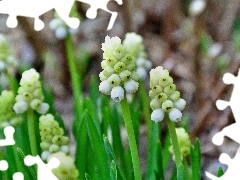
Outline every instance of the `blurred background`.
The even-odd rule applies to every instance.
[[[169,70],[183,97],[187,102],[184,119],[188,120],[190,135],[193,141],[197,136],[201,141],[202,161],[202,171],[207,170],[215,175],[219,166],[226,167],[218,162],[219,154],[224,152],[233,157],[239,145],[229,139],[225,138],[224,145],[217,147],[211,141],[212,136],[225,127],[235,122],[232,112],[230,108],[220,111],[216,108],[215,103],[217,99],[229,100],[232,92],[232,85],[225,85],[222,80],[223,74],[227,72],[237,75],[240,66],[240,0],[150,0],[146,1],[140,0],[123,0],[122,6],[111,0],[108,4],[109,10],[118,12],[118,16],[111,30],[107,31],[107,28],[111,14],[99,8],[96,19],[88,19],[85,14],[91,5],[77,1],[74,5],[74,16],[79,18],[81,22],[79,28],[72,36],[78,65],[78,71],[83,79],[84,93],[88,94],[89,80],[94,73],[97,77],[101,70],[102,53],[101,46],[106,35],[112,36],[118,36],[123,40],[127,32],[135,32],[141,35],[149,58],[152,62],[154,67],[161,65]],[[19,62],[19,69],[16,73],[21,79],[20,72],[29,67],[34,67],[40,72],[48,87],[53,90],[56,108],[66,121],[67,128],[71,129],[72,107],[71,84],[67,61],[64,39],[56,38],[55,33],[49,27],[49,23],[54,17],[53,9],[40,17],[45,23],[44,29],[40,31],[34,31],[33,18],[18,17],[18,28],[11,29],[6,26],[7,15],[0,14],[0,32],[6,35]],[[142,145],[140,152],[143,165],[146,158],[144,139],[146,133],[144,123],[141,130],[142,136]],[[145,83],[148,89],[149,83],[147,79]]]

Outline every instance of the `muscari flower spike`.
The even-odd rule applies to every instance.
[[[59,152],[62,152],[68,155],[70,151],[68,144],[69,142],[69,138],[66,136],[64,136],[64,132],[62,128],[60,127],[58,122],[54,119],[53,115],[49,114],[45,115],[42,115],[39,119],[39,125],[41,140],[40,146],[43,151],[41,156],[43,160],[47,160],[47,159],[51,154]]]
[[[101,81],[102,81],[99,86],[99,90],[103,93],[107,95],[111,95],[111,98],[116,102],[120,102],[125,97],[125,93],[131,93],[129,94],[135,93],[138,89],[139,84],[138,82],[139,78],[138,74],[134,71],[135,69],[135,64],[132,59],[131,55],[127,53],[126,49],[122,43],[121,45],[121,39],[118,37],[114,37],[110,38],[109,36],[106,36],[105,41],[105,43],[102,43],[103,57],[103,61],[101,62],[101,66],[103,70],[99,75]]]
[[[17,63],[16,59],[13,56],[9,43],[8,43],[6,38],[1,33],[0,36],[0,73],[1,73],[7,70],[11,67],[15,67]]]
[[[55,35],[57,39],[62,40],[66,38],[68,34],[74,35],[75,34],[78,32],[78,29],[74,29],[69,27],[59,16],[55,14],[55,18],[53,19],[49,22],[49,26],[50,30],[54,31]]]
[[[24,72],[23,71],[22,77],[20,81],[20,86],[18,90],[18,94],[15,99],[16,103],[14,104],[13,108],[16,114],[20,114],[25,112],[30,108],[37,111],[40,114],[44,114],[48,111],[49,107],[49,105],[48,104],[43,102],[44,98],[41,87],[41,83],[39,79],[40,76],[39,73],[33,68]]]
[[[13,111],[13,106],[15,102],[15,96],[13,92],[11,91],[4,90],[1,92],[0,99],[0,128],[4,128],[8,126],[12,126],[15,127],[21,124],[21,123],[23,119]]]
[[[140,79],[145,80],[147,76],[147,72],[151,69],[152,65],[152,63],[151,61],[147,59],[147,54],[145,51],[145,49],[143,43],[143,38],[139,35],[134,32],[130,32],[132,33],[126,33],[125,38],[123,42],[123,44],[125,47],[128,53],[132,56],[133,60],[136,64],[136,71],[140,78]]]
[[[188,134],[184,128],[180,127],[181,128],[176,128],[176,131],[178,142],[181,155],[181,158],[187,157],[190,154],[191,142]],[[173,155],[173,161],[175,158],[172,144],[169,148],[169,152]]]
[[[150,71],[150,86],[151,90],[149,91],[149,95],[151,99],[150,106],[153,111],[151,115],[151,119],[156,122],[158,122],[162,121],[166,113],[167,113],[171,121],[175,122],[180,121],[182,116],[182,112],[181,111],[185,108],[186,102],[184,99],[180,98],[180,92],[178,91],[177,90],[172,78],[169,74],[169,71],[160,66],[159,66]]]

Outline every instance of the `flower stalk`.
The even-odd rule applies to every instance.
[[[134,172],[134,174],[135,180],[141,180],[141,176],[140,165],[139,158],[136,141],[136,138],[135,138],[133,126],[129,109],[128,103],[126,98],[125,98],[121,101],[120,102],[124,119],[125,124],[127,131],[129,142],[130,149],[131,153],[133,166]]]

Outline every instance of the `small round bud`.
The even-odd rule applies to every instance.
[[[108,66],[104,68],[103,73],[104,76],[108,77],[113,74],[114,74],[114,69],[112,67]]]
[[[114,70],[118,73],[123,71],[124,69],[125,71],[125,64],[122,62],[117,62],[114,66]]]
[[[128,80],[130,81],[126,81],[124,84],[124,87],[127,93],[134,93],[138,90],[138,86],[139,86],[138,82],[136,82],[133,80]]]
[[[178,100],[174,102],[174,104],[175,108],[179,109],[181,111],[185,108],[186,104],[186,101],[185,100],[181,98],[181,99]]]
[[[28,107],[27,103],[24,101],[19,101],[15,103],[13,107],[13,111],[14,110],[16,114],[20,114],[26,111]]]
[[[180,121],[182,117],[182,115],[181,111],[175,108],[173,108],[169,113],[169,117],[171,121],[176,122]]]
[[[131,72],[127,70],[123,70],[125,71],[122,71],[119,75],[122,81],[125,81],[123,82],[130,80],[131,78]]]
[[[161,108],[161,104],[158,100],[158,99],[155,98],[151,100],[150,105],[151,109],[153,110]]]
[[[118,60],[113,56],[109,57],[109,58],[105,60],[107,65],[113,67],[114,67],[114,66],[117,62]],[[104,69],[104,68],[103,67],[103,69]]]
[[[170,112],[174,106],[172,101],[171,100],[167,100],[163,102],[162,105],[162,110],[165,112]]]
[[[168,97],[165,93],[161,92],[163,93],[160,93],[154,98],[159,99],[157,100],[161,103],[165,102],[168,98]]]
[[[129,63],[126,67],[126,69],[130,71],[134,71],[136,66],[135,63]]]
[[[41,103],[41,105],[35,110],[40,114],[46,114],[46,113],[49,109],[49,105],[46,103]]]
[[[50,155],[50,152],[48,151],[43,151],[41,155],[42,160],[45,161],[47,160]]]
[[[171,95],[176,89],[176,85],[175,84],[171,84],[165,87],[164,88],[164,93],[168,95]]]
[[[124,89],[120,86],[115,86],[117,87],[113,87],[111,93],[111,98],[116,102],[120,102],[123,98],[124,100]]]
[[[178,91],[174,91],[170,96],[170,100],[175,101],[179,99],[180,97],[180,92]]]
[[[120,75],[114,74],[113,74],[108,78],[108,82],[112,87],[119,86],[120,82],[121,82],[121,80],[119,76]]]
[[[128,64],[132,63],[132,56],[130,54],[126,54],[121,60],[124,64],[128,65]]]
[[[99,86],[99,91],[100,91],[105,94],[108,95],[111,93],[112,88],[109,83],[108,80],[105,80],[101,82]]]
[[[164,116],[164,111],[163,113],[162,109],[159,108],[159,109],[154,110],[151,115],[151,120],[153,120],[155,122],[159,122],[163,120]]]
[[[58,145],[54,144],[53,144],[49,147],[49,151],[51,154],[54,153],[58,152],[60,148],[59,147]]]

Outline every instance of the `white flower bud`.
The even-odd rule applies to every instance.
[[[43,151],[41,155],[42,160],[45,161],[47,160],[50,155],[50,152],[48,151]]]
[[[140,79],[145,80],[147,76],[147,72],[146,69],[145,69],[142,67],[138,67],[136,70],[137,74],[139,75]]]
[[[6,67],[4,62],[0,61],[0,72],[2,72],[5,68]]]
[[[139,66],[144,66],[145,62],[145,59],[142,57],[140,57],[136,59],[136,65]]]
[[[131,93],[135,93],[138,89],[139,83],[131,79],[131,80],[128,81],[124,83],[124,87],[126,91],[126,92]]]
[[[162,109],[159,108],[159,109],[154,110],[151,115],[151,120],[153,120],[155,122],[159,122],[163,120],[164,116],[164,111],[163,113]]]
[[[203,11],[205,8],[206,4],[205,0],[196,0],[192,1],[191,5],[190,3],[189,11],[192,16],[196,16],[203,12]]]
[[[157,101],[159,100],[155,98],[151,100],[150,105],[150,106],[152,109],[153,110],[161,108],[161,105],[159,101]]]
[[[124,89],[120,86],[115,86],[117,87],[113,87],[111,91],[111,98],[116,102],[120,102],[123,98],[124,100]]]
[[[132,74],[132,79],[135,81],[139,81],[139,76],[137,72],[133,71]]]
[[[37,110],[35,109],[39,108],[39,106],[40,106],[42,102],[38,99],[34,99],[30,102],[30,106],[33,110]]]
[[[147,71],[148,70],[152,68],[152,62],[149,60],[145,60],[144,67]]]
[[[55,34],[56,38],[61,40],[66,38],[67,34],[67,30],[66,27],[62,26],[58,27],[57,27],[55,31]]]
[[[108,78],[108,82],[110,86],[114,87],[115,86],[119,86],[119,85],[121,81],[121,80],[118,74],[113,74]]]
[[[15,103],[13,107],[13,111],[14,110],[16,114],[20,114],[26,111],[28,107],[28,104],[24,101],[19,101]]]
[[[170,112],[174,106],[172,101],[171,100],[167,100],[163,102],[162,105],[162,110],[165,112]]]
[[[40,114],[46,114],[46,113],[48,110],[49,109],[49,105],[46,103],[41,103],[41,105],[35,110]]]
[[[101,82],[99,86],[99,91],[100,91],[105,94],[108,95],[110,95],[112,88],[109,83],[108,80],[105,80]]]
[[[180,97],[180,92],[178,91],[174,91],[170,96],[170,100],[175,101],[179,99]]]
[[[176,122],[180,121],[182,116],[182,115],[181,111],[175,108],[173,108],[169,113],[169,117],[171,121]]]
[[[99,77],[101,81],[103,81],[108,79],[108,77],[104,76],[102,71],[101,73],[100,71]]]
[[[174,107],[180,110],[181,111],[185,108],[186,104],[186,101],[184,99],[180,98],[180,99],[174,102]]]
[[[52,19],[49,23],[49,28],[52,30],[56,30],[57,28],[58,27],[62,25],[63,25],[63,21],[59,18],[54,18],[56,19]]]
[[[60,151],[64,152],[65,154],[69,154],[70,152],[70,150],[68,146],[66,145],[60,147]]]

